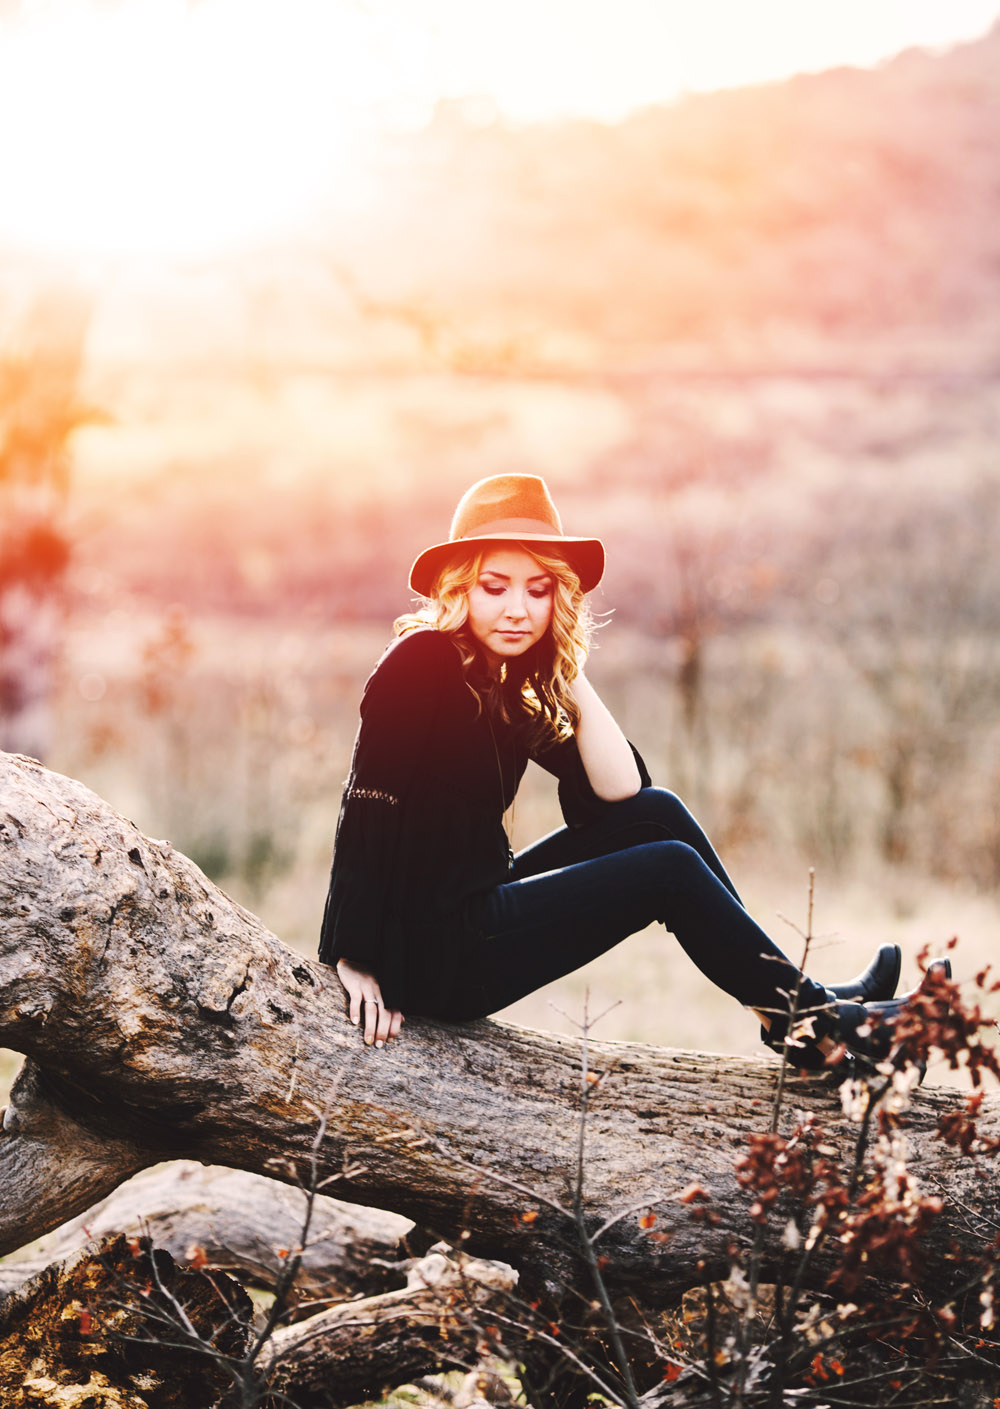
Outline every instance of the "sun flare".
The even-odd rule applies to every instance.
[[[111,9],[61,8],[7,26],[0,54],[0,178],[3,235],[39,247],[80,251],[201,253],[221,244],[265,235],[304,215],[319,193],[349,198],[363,136],[362,110],[380,76],[365,69],[365,45],[357,42],[358,17],[345,7],[288,0],[281,8],[221,0],[190,8],[183,0],[143,1]]]

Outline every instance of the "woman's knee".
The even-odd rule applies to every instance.
[[[714,878],[697,850],[689,844],[678,839],[665,837],[648,842],[641,849],[641,870],[643,883],[647,882],[658,889],[665,887],[669,891],[683,890],[687,892],[698,891],[707,883],[713,882]]]
[[[603,816],[586,831],[575,834],[577,840],[583,839],[586,845],[593,845],[595,840],[608,849],[622,849],[662,840],[685,842],[699,850],[700,830],[681,800],[667,789],[648,787],[627,798],[609,805]]]
[[[681,840],[693,822],[693,818],[683,802],[675,793],[663,788],[652,786],[642,789],[629,801],[635,804],[636,811],[642,815],[642,819],[661,827],[673,837]]]

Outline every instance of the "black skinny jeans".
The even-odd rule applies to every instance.
[[[600,820],[578,829],[560,828],[516,856],[511,880],[485,894],[474,916],[480,934],[443,1016],[460,1021],[493,1013],[546,984],[577,969],[654,921],[661,921],[707,978],[747,1007],[786,1011],[799,971],[748,914],[709,840],[679,798],[665,790],[651,787],[609,807]],[[803,976],[799,992],[799,1011],[825,1005],[828,996],[821,986]]]

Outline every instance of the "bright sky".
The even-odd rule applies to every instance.
[[[611,121],[644,104],[668,101],[680,92],[759,81],[843,63],[872,64],[908,45],[942,46],[982,34],[1000,11],[1000,0],[529,0],[0,0],[0,242],[71,251],[201,253],[287,228],[332,193],[349,202],[363,190],[366,141],[384,124],[426,122],[438,97],[483,97],[514,122],[582,113]]]

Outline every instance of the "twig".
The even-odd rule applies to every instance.
[[[589,989],[584,998],[584,1014],[582,1027],[580,1112],[577,1151],[577,1172],[574,1191],[573,1214],[583,1254],[595,1286],[611,1341],[614,1357],[623,1380],[629,1409],[639,1409],[638,1394],[622,1338],[621,1331],[595,1252],[592,1238],[588,1235],[584,1205],[585,1151],[587,1117],[591,1090],[589,1066],[589,1035],[590,1027],[588,1016]]]
[[[664,1193],[653,1193],[606,1220],[594,1233],[589,1235],[592,1244],[618,1223],[632,1214],[678,1197],[683,1191],[684,1185],[677,1189]]]

